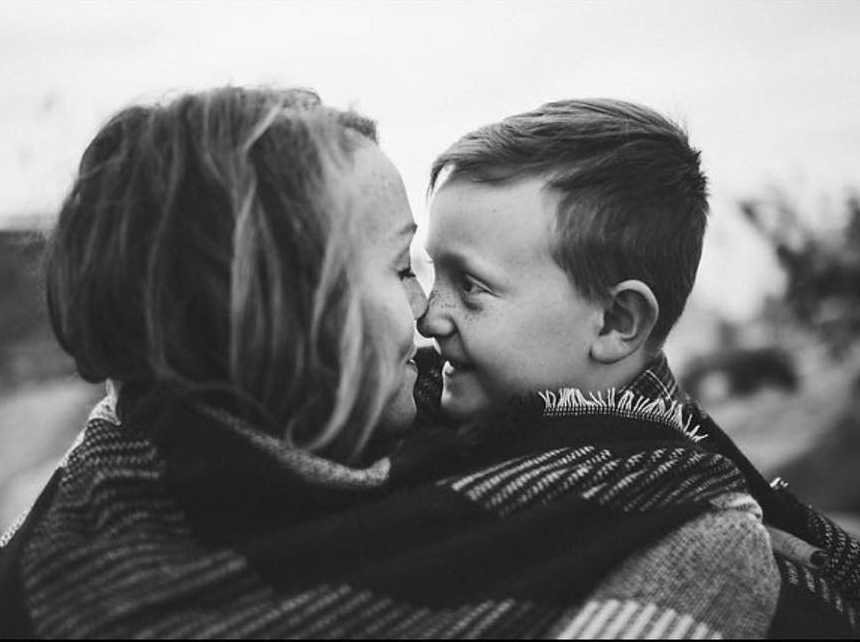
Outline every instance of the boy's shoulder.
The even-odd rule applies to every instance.
[[[613,600],[653,606],[655,619],[671,611],[676,621],[686,620],[691,627],[700,626],[726,637],[765,637],[776,611],[781,579],[771,549],[769,536],[761,520],[761,510],[753,498],[743,492],[718,497],[709,511],[677,528],[650,547],[631,556],[603,581],[593,595],[593,600]]]

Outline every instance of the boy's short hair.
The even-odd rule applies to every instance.
[[[708,208],[706,179],[700,167],[700,152],[690,146],[687,135],[680,127],[649,108],[615,99],[553,101],[529,112],[513,116],[465,135],[437,158],[431,168],[430,191],[436,187],[444,170],[446,179],[463,178],[479,182],[500,183],[533,176],[546,176],[547,186],[561,192],[562,199],[557,213],[553,256],[582,294],[593,300],[604,300],[610,287],[626,279],[639,279],[651,287],[660,305],[659,317],[649,342],[661,344],[680,315],[691,290],[700,258]]]

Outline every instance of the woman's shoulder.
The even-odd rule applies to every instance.
[[[58,464],[50,479],[28,511],[3,535],[0,544],[0,581],[4,605],[13,609],[11,625],[25,634],[38,619],[30,608],[44,596],[46,605],[55,601],[48,596],[59,590],[69,596],[79,595],[88,580],[84,569],[96,570],[104,565],[98,563],[108,548],[117,547],[127,534],[139,531],[142,519],[160,514],[155,510],[143,510],[144,506],[156,507],[159,503],[157,489],[161,468],[155,448],[143,436],[123,430],[113,411],[112,400],[108,397],[94,408],[78,438]],[[159,519],[170,518],[162,513]]]
[[[142,501],[162,492],[159,487],[164,471],[164,462],[156,446],[144,432],[120,424],[107,401],[103,401],[92,411],[83,431],[58,468],[61,475],[52,511],[63,512],[73,511],[79,518],[85,513],[99,521],[99,526],[104,528],[105,512],[116,506],[122,506],[133,501]]]
[[[145,521],[163,521],[171,516],[165,510],[167,493],[164,483],[164,462],[153,442],[143,433],[123,426],[113,413],[109,402],[102,402],[92,411],[83,431],[74,445],[60,463],[54,475],[56,486],[48,503],[44,505],[33,528],[25,553],[25,561],[36,564],[56,547],[93,549],[104,540],[121,538],[124,534],[138,532]]]
[[[56,493],[62,470],[56,469],[33,505],[0,535],[0,602],[3,606],[3,616],[0,620],[0,639],[23,638],[33,637],[35,633],[26,605],[25,591],[21,571],[21,565],[24,548],[29,543],[32,532],[50,506]]]
[[[211,552],[200,546],[190,532],[184,513],[172,498],[164,478],[164,462],[156,446],[143,432],[121,425],[108,402],[94,408],[78,443],[66,456],[15,537],[14,587],[26,608],[21,612],[36,636],[98,635],[107,632],[130,634],[149,621],[148,608],[158,604],[169,607],[188,586],[189,569],[244,568],[240,559],[224,560],[228,552]]]
[[[100,528],[105,525],[103,512],[114,497],[122,494],[129,501],[133,495],[151,494],[163,472],[164,466],[155,446],[143,433],[123,427],[114,410],[114,399],[109,395],[94,407],[77,437],[57,464],[52,476],[34,503],[0,539],[0,547],[12,539],[23,524],[29,524],[34,537],[45,529],[44,522],[56,522],[60,515],[73,516],[76,527],[83,528],[89,520],[97,522]]]

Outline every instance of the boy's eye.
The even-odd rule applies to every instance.
[[[467,275],[463,275],[461,278],[461,289],[464,294],[469,295],[475,295],[487,290],[484,287],[472,278]]]
[[[405,280],[417,277],[413,270],[411,266],[408,267],[398,271],[398,275],[401,280]]]

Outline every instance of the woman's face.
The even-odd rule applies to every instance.
[[[355,150],[350,178],[356,187],[360,252],[359,269],[361,277],[362,296],[365,300],[371,331],[392,341],[388,365],[396,375],[394,387],[378,428],[386,432],[397,432],[408,428],[415,418],[416,409],[413,394],[417,371],[413,358],[415,353],[414,334],[416,320],[425,314],[427,299],[412,270],[409,247],[416,229],[401,177],[395,167],[376,145],[366,143]]]

